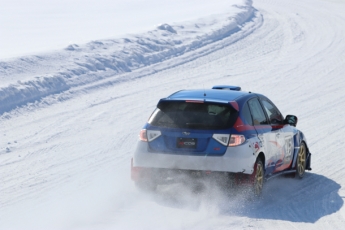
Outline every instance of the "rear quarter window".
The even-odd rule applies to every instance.
[[[252,125],[253,125],[253,123],[252,116],[251,116],[249,108],[247,103],[246,102],[242,110],[242,118],[243,116],[247,124]]]

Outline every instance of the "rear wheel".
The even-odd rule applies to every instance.
[[[253,180],[254,178],[253,184],[253,188],[254,196],[260,196],[262,193],[264,181],[264,167],[261,159],[259,158],[258,158],[254,166],[254,171]]]
[[[297,157],[296,173],[296,177],[300,178],[304,178],[303,177],[305,173],[306,165],[306,147],[304,143],[303,142],[300,144],[300,148]]]

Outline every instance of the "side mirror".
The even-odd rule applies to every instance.
[[[298,120],[297,116],[291,115],[287,115],[284,121],[284,124],[288,124],[293,126],[296,127]]]

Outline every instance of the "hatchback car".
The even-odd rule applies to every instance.
[[[306,170],[311,170],[311,157],[305,136],[301,131],[296,128],[297,117],[293,115],[288,115],[284,118],[276,106],[266,97],[260,94],[241,91],[241,87],[235,86],[220,85],[208,90],[181,90],[165,98],[159,100],[156,108],[140,132],[139,139],[131,164],[131,177],[138,186],[155,189],[157,185],[173,180],[178,180],[181,174],[190,175],[194,178],[198,178],[210,175],[220,175],[234,182],[233,184],[245,183],[250,185],[255,195],[261,195],[264,181],[277,175],[286,174],[292,174],[299,178],[303,177]]]

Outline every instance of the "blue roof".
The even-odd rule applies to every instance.
[[[201,89],[199,90],[185,90],[179,91],[173,94],[166,98],[167,99],[188,100],[204,100],[209,101],[226,102],[233,101],[242,96],[250,94],[248,92],[229,90],[209,89],[205,90]],[[203,95],[206,94],[206,96]]]

